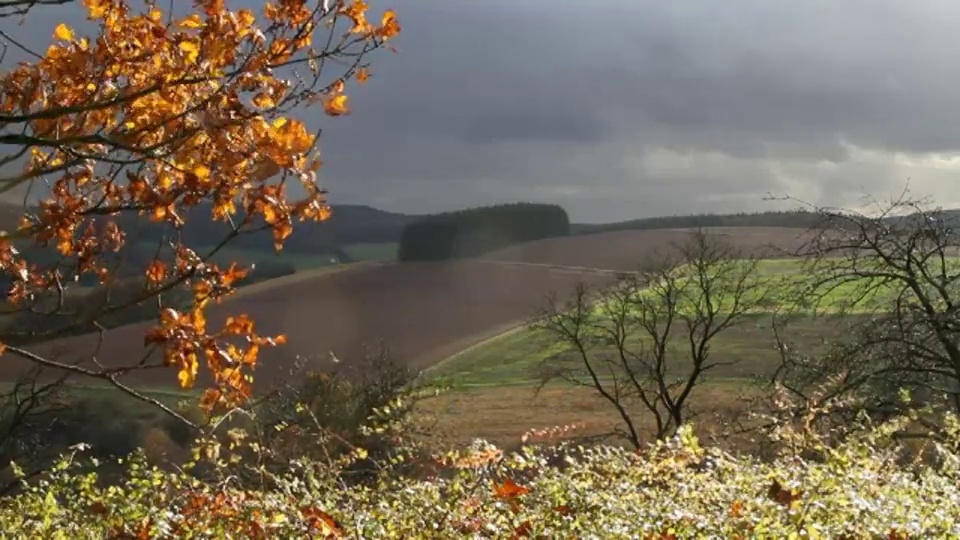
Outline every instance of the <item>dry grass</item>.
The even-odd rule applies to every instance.
[[[455,390],[420,403],[418,412],[432,427],[433,436],[441,443],[465,444],[476,438],[487,440],[505,448],[513,448],[521,444],[521,438],[528,430],[575,424],[583,426],[572,433],[571,437],[591,437],[609,433],[622,424],[615,410],[594,389],[557,384],[538,391],[534,386],[495,387]],[[734,418],[746,421],[754,400],[761,396],[763,390],[747,381],[712,381],[697,389],[691,399],[693,410],[698,413],[693,420],[698,434],[706,440],[718,440],[731,447],[742,447],[752,444],[748,436],[736,436],[728,420]],[[631,408],[641,431],[649,438],[653,422],[635,403]]]

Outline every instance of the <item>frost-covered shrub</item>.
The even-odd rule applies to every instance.
[[[200,482],[186,473],[165,473],[149,467],[139,455],[125,463],[127,474],[123,483],[100,487],[94,473],[77,473],[70,459],[24,493],[1,501],[0,528],[12,538],[69,538],[138,537],[147,538],[296,538],[319,537],[378,538],[645,538],[955,538],[960,536],[960,461],[955,440],[932,445],[939,455],[938,466],[898,464],[899,450],[888,437],[898,426],[893,422],[863,430],[835,446],[820,446],[817,459],[805,459],[791,451],[768,463],[701,446],[687,426],[675,438],[640,452],[605,446],[571,449],[558,464],[556,446],[529,446],[509,455],[482,443],[467,451],[438,457],[436,463],[448,473],[426,479],[386,474],[375,484],[346,486],[328,468],[346,465],[294,459],[288,470],[264,480],[261,488],[240,487],[228,474],[216,482]],[[208,450],[206,454],[223,459],[229,449]]]

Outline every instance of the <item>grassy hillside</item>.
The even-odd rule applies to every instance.
[[[771,326],[773,310],[791,314],[791,334],[803,348],[813,353],[830,340],[837,338],[842,329],[837,323],[837,314],[868,316],[894,301],[897,291],[889,287],[878,287],[872,295],[860,303],[853,304],[851,300],[859,284],[849,283],[835,289],[815,305],[804,304],[804,292],[810,285],[810,278],[804,271],[800,261],[788,259],[760,260],[754,280],[772,289],[766,306],[752,314],[749,324],[721,335],[714,344],[713,354],[719,362],[738,361],[733,365],[722,367],[711,375],[715,378],[745,378],[768,375],[777,358]],[[533,384],[539,381],[538,367],[546,360],[564,361],[563,347],[552,342],[539,332],[521,326],[454,356],[431,370],[431,374],[462,387]],[[679,334],[672,345],[682,352],[685,345],[684,339]],[[570,361],[575,361],[573,355],[566,355]],[[960,259],[954,259],[955,265],[960,266]],[[682,369],[682,363],[675,367]]]
[[[467,435],[486,437],[501,443],[517,436],[521,424],[546,425],[582,423],[590,434],[613,429],[617,419],[608,406],[592,389],[555,382],[537,391],[547,375],[561,368],[580,368],[582,363],[578,354],[544,333],[520,325],[448,358],[426,372],[430,379],[450,386],[456,391],[429,404],[428,410],[450,420],[441,422],[438,428],[456,438]],[[692,407],[705,414],[700,424],[706,429],[722,429],[720,420],[748,413],[748,400],[757,394],[757,383],[769,380],[780,360],[773,331],[771,310],[792,310],[785,336],[794,348],[812,356],[851,336],[850,329],[890,304],[897,292],[888,287],[878,287],[871,302],[850,306],[851,291],[860,285],[853,283],[837,288],[816,306],[805,304],[803,292],[811,281],[798,260],[761,260],[755,280],[764,280],[773,292],[767,307],[750,315],[744,324],[724,332],[711,343],[711,359],[721,365],[705,376]],[[688,342],[681,331],[672,337],[667,346],[676,352],[676,360],[669,364],[667,376],[684,374],[689,368]],[[648,338],[635,337],[627,343],[631,351],[651,345]],[[601,372],[600,380],[609,380]],[[960,266],[960,258],[952,262]]]
[[[951,538],[960,535],[955,442],[937,449],[945,467],[933,469],[921,463],[897,464],[904,449],[873,439],[873,431],[834,447],[798,448],[766,461],[730,452],[730,446],[702,445],[693,434],[723,436],[752,409],[742,398],[758,395],[750,382],[768,375],[775,359],[768,308],[798,307],[790,332],[798,347],[811,353],[844,334],[833,313],[845,307],[855,283],[831,292],[815,317],[809,305],[795,304],[810,281],[797,260],[769,259],[760,262],[754,279],[767,281],[775,291],[768,306],[713,343],[713,358],[725,365],[709,375],[691,403],[700,415],[673,439],[649,449],[628,452],[617,446],[554,446],[549,425],[562,434],[599,435],[615,427],[610,408],[589,389],[550,384],[537,394],[541,363],[578,362],[576,358],[537,332],[521,329],[475,345],[429,370],[430,377],[452,383],[455,391],[418,404],[419,421],[435,420],[428,436],[473,443],[471,450],[426,455],[402,448],[375,485],[357,485],[342,481],[340,461],[285,460],[267,484],[244,484],[236,472],[244,460],[226,458],[243,439],[231,430],[231,445],[218,448],[224,482],[201,484],[174,467],[162,473],[137,457],[111,469],[111,489],[103,489],[75,458],[37,489],[8,498],[0,513],[0,527],[44,538],[53,530],[78,537],[88,534],[188,535],[190,531],[229,530],[256,537],[304,537],[319,531],[344,537],[590,537],[642,537]],[[249,311],[267,333],[291,333],[293,345],[325,357],[319,336],[334,336],[337,345],[353,346],[387,328],[410,357],[435,358],[531,311],[553,284],[567,286],[587,275],[601,282],[601,274],[549,267],[584,239],[560,239],[499,253],[485,260],[456,263],[372,265],[366,271],[332,273],[321,279],[284,279],[284,283],[239,295],[230,311]],[[158,463],[191,459],[167,421],[137,404],[113,399],[102,389],[84,388],[68,394],[74,426],[98,417],[88,433],[110,455],[123,455],[141,443]],[[623,231],[592,236],[594,249],[612,254],[596,263],[617,265],[684,235],[685,231]],[[126,358],[142,350],[142,325],[110,333],[100,359]],[[757,248],[759,238],[785,240],[785,228],[737,232],[725,227],[723,234]],[[359,243],[344,250],[371,259],[391,259],[396,243]],[[265,355],[259,377],[290,373],[289,357]],[[879,287],[874,303],[857,307],[867,317],[896,293]],[[610,239],[658,241],[633,251]],[[66,444],[81,440],[79,432],[60,430],[57,441]],[[85,346],[83,340],[67,340],[59,346],[73,352]],[[476,439],[486,439],[518,451],[508,453]],[[242,249],[220,254],[230,259],[252,254]],[[162,399],[174,406],[183,395],[171,393]],[[309,254],[293,254],[305,258],[304,265],[321,264]]]

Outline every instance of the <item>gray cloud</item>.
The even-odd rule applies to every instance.
[[[684,0],[510,1],[442,0],[370,0],[374,10],[396,8],[405,31],[395,42],[399,55],[380,50],[373,58],[373,76],[366,86],[351,88],[352,116],[331,120],[311,111],[309,122],[324,129],[322,145],[326,166],[322,176],[334,201],[365,202],[401,211],[422,212],[521,199],[560,202],[579,220],[601,221],[686,212],[765,209],[765,193],[788,193],[822,204],[847,204],[866,191],[879,195],[900,189],[909,177],[915,190],[948,205],[960,200],[960,163],[947,159],[960,151],[960,108],[958,104],[960,45],[953,23],[960,14],[960,4],[946,0],[806,0],[800,2]]]
[[[357,201],[375,195],[383,204],[407,211],[530,198],[566,204],[575,218],[592,221],[681,212],[763,209],[765,193],[787,193],[825,204],[846,204],[866,192],[881,194],[900,189],[909,177],[915,190],[925,190],[948,203],[954,195],[951,169],[924,165],[925,154],[951,154],[960,150],[960,113],[954,95],[959,77],[948,67],[956,63],[958,43],[950,24],[960,5],[943,1],[896,2],[875,0],[782,2],[760,0],[655,2],[620,0],[585,5],[571,2],[471,2],[464,0],[439,3],[404,2],[396,6],[405,22],[399,55],[377,57],[378,78],[355,99],[355,116],[330,130],[328,179],[334,193]],[[913,156],[906,165],[897,155]]]

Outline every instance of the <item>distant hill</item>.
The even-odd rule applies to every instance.
[[[628,230],[685,229],[703,227],[770,227],[807,228],[816,224],[818,217],[816,213],[803,211],[779,211],[773,212],[725,214],[705,214],[653,217],[603,224],[571,224],[571,234],[584,234]]]
[[[944,224],[954,228],[960,227],[960,209],[945,209],[936,213],[936,215]],[[915,214],[908,214],[901,216],[893,216],[886,218],[886,222],[892,225],[898,224],[902,222],[907,223],[913,218],[918,216]]]
[[[299,264],[307,265],[354,262],[361,245],[383,246],[397,243],[404,226],[416,217],[384,211],[361,205],[335,205],[330,219],[321,223],[300,222],[286,242],[282,256],[276,255],[270,230],[241,236],[230,241],[226,249],[215,255],[214,260],[220,262],[228,260],[247,265],[256,263],[255,276],[251,276],[251,281],[292,273]],[[126,245],[116,256],[119,263],[117,275],[122,278],[140,276],[157,255],[157,248],[172,231],[168,224],[151,222],[132,213],[122,213],[115,218],[126,234]],[[187,243],[203,256],[227,236],[229,229],[226,223],[211,221],[210,205],[203,205],[188,210],[182,234]],[[40,247],[28,242],[18,242],[19,249],[30,260],[43,266],[57,265],[61,258],[53,246]],[[0,230],[16,231],[24,207],[15,204],[0,202]],[[92,285],[97,281],[94,275],[88,275],[81,279],[81,285]],[[0,290],[9,286],[10,277],[0,275]],[[160,258],[167,258],[172,255],[166,249]]]
[[[317,254],[338,251],[344,244],[398,242],[404,226],[416,217],[379,210],[368,206],[356,205],[333,205],[331,219],[320,223],[308,222],[298,223],[293,233],[284,244],[284,252]],[[193,246],[221,240],[229,230],[226,224],[209,220],[210,210],[208,206],[199,206],[191,212],[196,216],[188,216],[183,232],[185,240]],[[273,252],[273,241],[269,230],[259,233],[242,236],[230,242],[231,248],[268,252]],[[151,240],[159,237],[165,230],[163,226],[153,227],[148,225],[139,227],[140,239]]]
[[[330,251],[345,244],[398,242],[404,225],[419,217],[389,212],[362,205],[332,205],[332,218],[322,223],[303,222],[299,224],[285,245],[285,251],[300,253],[321,253]],[[185,216],[184,237],[191,245],[201,245],[218,241],[230,230],[225,223],[210,221],[210,205],[206,204],[194,208]],[[117,218],[125,230],[138,241],[154,242],[170,232],[167,224],[153,224],[132,214],[122,214]],[[269,232],[241,236],[230,243],[231,247],[261,251],[273,251],[273,242]],[[12,230],[16,228],[23,209],[18,205],[0,202],[0,229]]]

